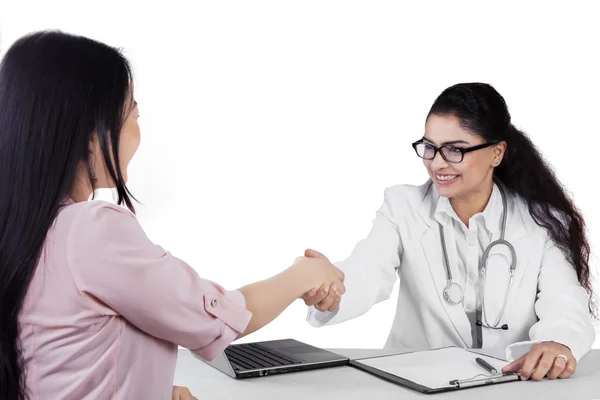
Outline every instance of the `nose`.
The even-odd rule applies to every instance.
[[[441,152],[438,151],[435,156],[433,160],[431,160],[431,168],[432,170],[436,170],[444,168],[448,166],[448,164],[446,160],[442,157]]]

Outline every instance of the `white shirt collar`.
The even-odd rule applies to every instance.
[[[474,223],[477,227],[477,222],[480,218],[483,220],[485,229],[492,234],[500,232],[501,217],[503,210],[501,195],[499,189],[495,183],[494,183],[491,196],[483,212],[473,215],[469,221],[469,227]],[[444,197],[438,195],[438,200],[434,214],[434,217],[443,227],[453,219],[462,223],[453,208],[448,198]]]

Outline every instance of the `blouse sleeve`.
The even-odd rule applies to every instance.
[[[94,201],[86,204],[73,220],[67,240],[67,260],[76,284],[81,294],[91,299],[90,303],[106,314],[119,314],[135,326],[150,335],[190,349],[203,358],[211,360],[247,328],[252,314],[247,311],[243,295],[237,291],[226,291],[218,284],[201,278],[193,268],[149,240],[133,213],[116,205],[100,201]]]

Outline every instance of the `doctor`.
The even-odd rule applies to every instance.
[[[590,314],[594,314],[589,263],[589,248],[581,215],[530,139],[513,125],[504,98],[489,84],[467,83],[446,88],[435,101],[426,120],[424,136],[412,144],[416,153],[422,160],[431,180],[421,186],[399,185],[385,189],[383,204],[377,212],[370,234],[357,245],[349,258],[335,265],[344,272],[346,292],[342,295],[335,287],[312,290],[303,297],[309,307],[308,321],[314,327],[339,323],[363,315],[375,304],[389,298],[397,278],[400,282],[397,311],[385,348],[426,349],[455,345],[465,348],[484,348],[513,360],[503,371],[521,371],[521,379],[566,378],[575,372],[577,362],[591,349],[595,336]],[[307,250],[306,256],[326,257],[316,251]]]

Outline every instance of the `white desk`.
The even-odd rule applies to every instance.
[[[566,399],[570,400],[583,399],[600,399],[600,350],[593,350],[580,361],[576,374],[569,379],[537,382],[531,381],[508,383],[432,395],[425,395],[385,381],[349,366],[339,367],[269,376],[262,378],[235,380],[197,359],[187,350],[180,350],[177,365],[174,384],[188,387],[194,396],[201,400],[237,399],[252,400],[278,399],[293,400],[338,399],[350,400],[355,399],[366,400],[405,399],[471,399],[482,400],[482,394],[487,399],[497,399],[508,400],[525,398],[534,399]],[[334,350],[333,351],[351,358],[365,357],[395,353],[383,350]]]

